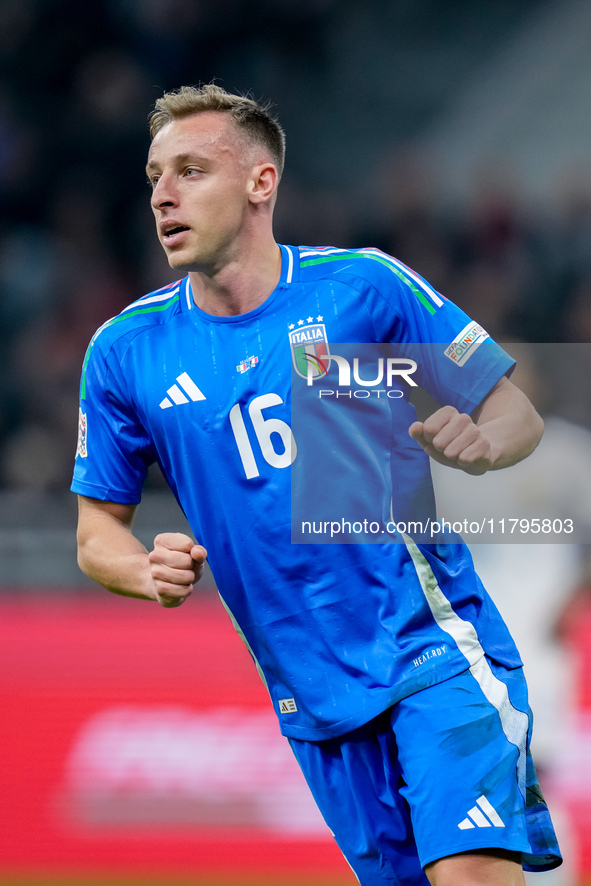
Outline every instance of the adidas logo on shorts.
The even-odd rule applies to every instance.
[[[458,828],[463,830],[478,827],[478,828],[495,826],[496,827],[505,827],[504,823],[494,808],[484,795],[481,795],[476,802],[475,806],[469,810],[466,818],[458,824]]]

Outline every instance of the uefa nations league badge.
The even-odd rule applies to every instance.
[[[330,363],[330,355],[325,326],[322,322],[299,326],[289,331],[289,336],[293,365],[298,375],[307,379],[314,379],[327,374]]]

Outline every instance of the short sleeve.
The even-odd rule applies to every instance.
[[[487,331],[451,301],[436,291],[420,276],[397,260],[381,253],[378,261],[372,256],[372,275],[373,291],[371,310],[378,341],[402,344],[401,352],[417,362],[416,379],[441,405],[450,404],[462,411],[472,412],[502,377],[512,372],[515,362],[490,336]]]
[[[80,391],[78,443],[71,491],[85,496],[125,504],[139,504],[148,467],[154,460],[151,442],[134,409],[116,355],[111,349],[105,356],[99,342],[90,345],[85,361]]]

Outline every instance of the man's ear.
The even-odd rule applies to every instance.
[[[250,203],[260,204],[268,201],[273,197],[278,185],[278,175],[276,167],[270,163],[265,163],[253,167],[247,190]]]

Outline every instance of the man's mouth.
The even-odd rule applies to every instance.
[[[170,228],[169,228],[164,231],[163,235],[165,242],[170,240],[179,234],[190,229],[186,226],[180,225],[176,225]]]

